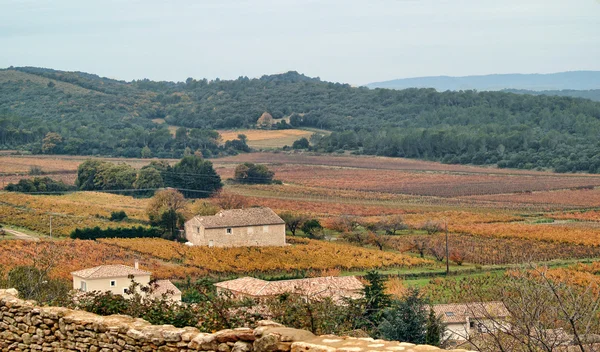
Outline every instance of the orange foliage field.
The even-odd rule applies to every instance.
[[[597,295],[600,295],[600,276],[597,275],[600,273],[600,262],[597,261],[590,264],[576,264],[576,265],[564,268],[546,269],[547,268],[538,269],[537,271],[545,274],[549,279],[569,284],[583,289],[588,290]]]
[[[105,239],[98,241],[65,239],[52,241],[46,240],[37,242],[27,241],[0,241],[0,269],[8,270],[19,265],[34,265],[42,266],[49,262],[53,265],[52,276],[71,280],[70,273],[79,269],[108,264],[119,264],[132,265],[137,258],[140,262],[141,268],[153,272],[153,277],[160,278],[183,279],[188,276],[195,277],[208,275],[275,274],[293,273],[301,271],[318,273],[335,269],[345,270],[423,266],[431,265],[430,261],[404,255],[359,248],[343,244],[325,243],[300,239],[294,244],[287,247],[214,248],[188,247],[179,243],[158,239]]]
[[[544,241],[551,241],[580,244],[594,246],[600,245],[600,228],[586,224],[540,224],[518,223],[492,223],[490,224],[482,223],[477,224],[457,225],[450,225],[449,229],[454,232],[482,236],[504,237],[534,239]]]
[[[503,239],[553,242],[596,246],[600,245],[600,188],[600,175],[565,174],[444,164],[407,159],[357,156],[313,155],[297,153],[251,153],[212,160],[218,173],[225,179],[232,177],[235,165],[245,161],[263,163],[275,172],[275,178],[284,181],[283,185],[238,185],[227,183],[224,191],[244,196],[247,206],[268,206],[279,212],[289,210],[307,214],[320,219],[326,224],[335,222],[337,216],[357,216],[366,221],[378,221],[382,216],[402,215],[407,224],[415,228],[429,220],[447,222],[450,231],[459,234]],[[97,193],[78,193],[59,196],[37,196],[0,193],[0,223],[22,226],[46,234],[49,213],[58,214],[53,224],[57,234],[66,235],[77,227],[102,226],[133,226],[148,221],[144,210],[148,200]],[[0,156],[0,172],[27,172],[30,165],[73,170],[87,157],[52,156],[26,157]],[[118,223],[107,221],[110,212],[124,209],[134,223]],[[150,160],[138,159],[106,159],[114,162],[123,161],[139,168]],[[549,219],[555,219],[553,224],[542,223]],[[169,261],[174,258],[159,258]]]
[[[195,267],[211,273],[255,273],[292,272],[300,270],[326,270],[330,269],[353,270],[360,270],[376,268],[407,267],[429,265],[430,261],[401,254],[366,249],[348,245],[329,242],[293,238],[287,240],[293,244],[285,247],[253,247],[221,248],[189,247],[180,243],[157,239],[101,239],[101,243],[119,247],[139,253],[152,256],[167,261],[179,263],[187,267]]]
[[[291,146],[293,142],[301,138],[309,138],[314,133],[309,131],[296,129],[274,130],[252,130],[244,129],[242,130],[222,130],[218,131],[221,136],[223,141],[226,141],[236,139],[239,134],[244,134],[247,138],[247,144],[253,148],[280,148],[286,145]]]
[[[153,276],[159,278],[184,278],[188,275],[202,275],[206,273],[196,268],[180,266],[158,260],[148,255],[133,252],[116,246],[112,246],[93,241],[74,240],[46,241],[37,242],[25,241],[0,241],[0,267],[6,270],[19,265],[34,265],[34,259],[39,267],[49,263],[54,267],[51,272],[52,276],[70,280],[73,271],[105,264],[123,264],[132,266],[136,258],[140,261],[141,268],[153,272]]]
[[[131,222],[112,222],[108,220],[112,211],[124,210],[130,219],[141,221],[148,220],[145,209],[148,200],[97,192],[80,192],[63,195],[34,195],[6,192],[0,192],[0,223],[24,227],[43,234],[49,235],[49,221],[52,214],[53,234],[57,236],[67,236],[76,228],[92,227],[97,226],[104,228],[109,227],[122,227],[139,226],[141,223]]]

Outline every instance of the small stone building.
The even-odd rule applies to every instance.
[[[90,292],[94,291],[105,292],[109,291],[114,294],[127,295],[127,291],[133,280],[142,286],[149,286],[151,278],[151,272],[140,270],[137,261],[134,267],[123,265],[103,265],[91,268],[84,269],[72,272],[73,282],[73,289],[85,292]],[[154,284],[153,296],[159,296],[165,293],[169,294],[171,299],[175,301],[181,301],[181,291],[168,280],[157,280]]]
[[[255,246],[283,246],[286,244],[285,239],[285,222],[274,212],[269,208],[263,207],[253,208],[224,210],[213,216],[196,216],[185,223],[185,233],[186,239],[194,245],[213,247],[232,247]]]

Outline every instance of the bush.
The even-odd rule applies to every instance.
[[[29,175],[42,175],[44,173],[41,167],[39,166],[37,166],[33,165],[35,166],[31,166],[29,171]]]
[[[305,149],[309,148],[309,143],[308,139],[303,137],[293,142],[292,147],[294,149]]]
[[[145,228],[147,227],[137,226],[139,227],[125,228],[114,228],[100,229],[99,227],[78,229],[74,230],[70,235],[70,238],[77,239],[94,240],[100,238],[148,238],[161,237],[163,234],[163,230],[153,227]]]
[[[110,220],[113,221],[122,221],[126,219],[128,217],[125,211],[121,210],[122,211],[115,211],[111,212]]]
[[[60,181],[56,181],[48,177],[35,177],[31,179],[21,179],[17,184],[9,183],[4,189],[11,192],[36,193],[60,193],[70,191],[75,189],[75,187],[66,184]]]
[[[309,238],[314,238],[319,237],[320,233],[321,232],[323,228],[319,221],[316,219],[311,219],[306,221],[302,224],[301,229]]]
[[[245,163],[237,166],[234,173],[234,180],[237,182],[247,184],[271,184],[273,181],[274,172],[270,171],[265,165],[262,165],[250,163]]]

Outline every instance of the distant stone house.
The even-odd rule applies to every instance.
[[[105,292],[109,291],[114,294],[127,295],[132,280],[143,286],[149,286],[151,279],[151,272],[140,270],[137,261],[134,267],[123,265],[103,265],[91,268],[84,269],[72,272],[73,282],[73,289],[88,292],[96,291]],[[155,289],[153,293],[154,296],[159,296],[165,293],[169,294],[171,299],[175,301],[181,301],[181,291],[168,280],[156,280],[153,286]]]
[[[270,246],[283,246],[286,244],[285,239],[285,222],[274,212],[268,208],[248,208],[240,209],[224,210],[213,216],[196,216],[185,223],[185,234],[187,241],[194,245],[214,247]]]
[[[507,328],[507,319],[510,315],[506,307],[502,302],[495,301],[493,302],[476,302],[460,304],[439,304],[431,306],[437,316],[439,316],[446,329],[444,337],[444,340],[461,342],[474,334],[489,333],[503,328]]]
[[[362,298],[364,286],[360,280],[353,276],[346,276],[344,277],[321,277],[300,279],[273,281],[267,281],[249,277],[245,277],[227,281],[221,282],[215,284],[218,293],[227,293],[236,298],[251,298],[262,299],[277,296],[286,293],[296,293],[311,298],[331,298],[335,301],[339,301],[345,298]]]

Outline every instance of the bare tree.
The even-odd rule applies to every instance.
[[[329,229],[343,233],[346,233],[350,232],[355,231],[362,225],[355,216],[345,215],[333,219],[328,227]]]
[[[429,246],[430,239],[429,238],[421,237],[415,237],[412,242],[413,247],[419,254],[421,258],[423,258],[427,249]]]
[[[369,232],[367,236],[367,242],[372,245],[376,246],[379,250],[384,250],[384,247],[388,246],[388,241],[386,236],[377,234],[378,233],[373,232]]]
[[[428,235],[432,235],[442,231],[444,228],[441,223],[435,221],[429,220],[422,224],[420,228],[420,229],[427,232]]]
[[[438,238],[434,239],[429,242],[429,249],[430,253],[434,256],[435,259],[441,262],[446,258],[446,251],[445,244]]]
[[[297,231],[303,224],[308,218],[306,215],[296,212],[286,211],[279,214],[279,215],[285,223],[287,228],[292,234],[292,236],[295,236]]]
[[[548,352],[565,351],[595,352],[600,351],[600,321],[598,317],[600,306],[600,295],[593,291],[593,286],[580,287],[555,280],[548,275],[547,269],[532,266],[528,269],[506,276],[502,283],[493,288],[508,313],[508,317],[502,317],[483,303],[469,303],[468,307],[473,325],[482,327],[480,333],[465,334],[464,338],[478,351],[504,351],[529,352],[544,351]],[[478,297],[478,289],[474,289],[473,298]]]
[[[409,227],[404,223],[402,216],[398,215],[394,215],[385,218],[375,224],[375,229],[384,231],[388,235],[395,235],[397,231],[402,230]]]
[[[248,207],[248,202],[244,196],[239,195],[222,191],[219,191],[214,198],[216,204],[220,207],[225,210],[232,209],[240,209]]]

